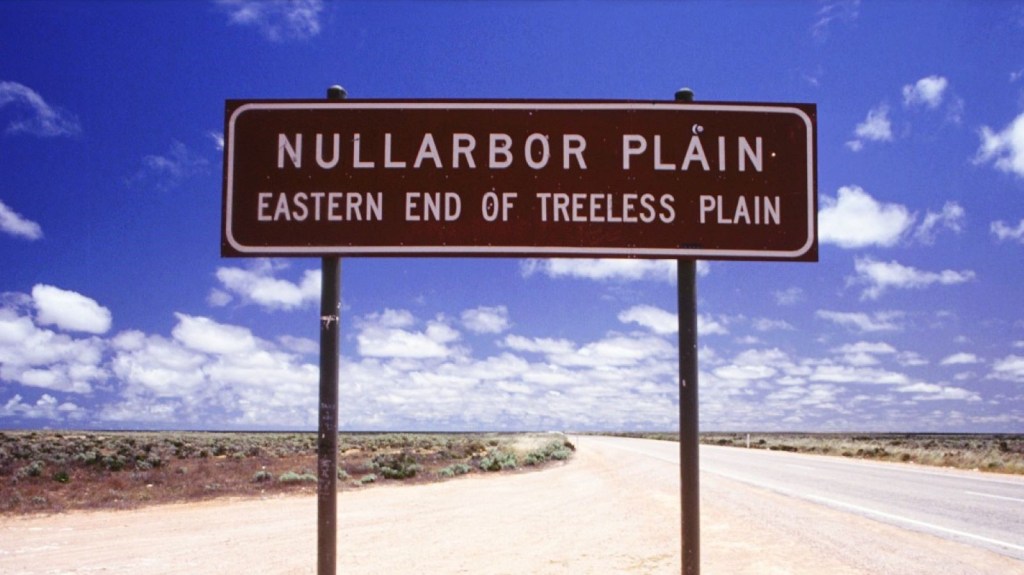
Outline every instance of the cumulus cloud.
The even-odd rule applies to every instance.
[[[73,136],[81,132],[80,124],[75,116],[49,104],[35,91],[20,83],[8,81],[0,81],[0,109],[13,108],[16,116],[8,123],[5,131],[9,134],[23,133],[42,137]]]
[[[462,325],[471,332],[483,334],[487,333],[494,334],[504,332],[511,326],[508,311],[505,306],[500,306],[490,307],[482,306],[472,309],[463,311],[461,315]]]
[[[865,142],[883,142],[892,140],[892,129],[891,122],[889,118],[889,107],[883,103],[869,111],[865,120],[857,125],[854,130],[855,139],[847,142],[847,146],[854,151],[860,151],[863,147]]]
[[[993,379],[1013,382],[1018,383],[1024,383],[1024,357],[1015,355],[1010,355],[995,362],[988,377],[989,379]]]
[[[948,230],[958,234],[963,231],[966,212],[957,202],[950,201],[945,203],[941,211],[937,212],[928,211],[922,222],[914,231],[914,238],[924,244],[933,244],[940,229]]]
[[[207,301],[212,305],[226,305],[231,299],[231,294],[241,297],[244,303],[252,303],[269,310],[291,310],[305,307],[319,302],[321,287],[321,270],[308,270],[303,273],[301,280],[294,282],[274,277],[277,273],[287,268],[287,264],[281,264],[268,260],[255,260],[248,269],[232,267],[222,267],[217,270],[216,276],[224,289],[213,289]]]
[[[208,318],[179,313],[171,338],[134,331],[123,332],[111,339],[112,356],[109,363],[117,381],[119,400],[102,406],[96,417],[101,421],[176,425],[197,424],[208,425],[214,420],[218,425],[251,428],[270,426],[306,427],[315,426],[316,416],[315,402],[318,371],[316,366],[302,361],[301,357],[257,337],[247,328],[220,323]]]
[[[37,321],[43,325],[55,325],[62,330],[71,331],[80,331],[95,334],[104,334],[110,329],[112,320],[110,311],[91,298],[72,291],[65,290],[52,286],[40,284],[33,287],[32,296],[37,312]]]
[[[959,352],[946,357],[940,361],[940,365],[944,366],[955,365],[967,365],[976,364],[980,361],[975,354],[963,352]]]
[[[1012,174],[1024,179],[1024,112],[1015,118],[1012,122],[1001,130],[997,131],[985,125],[978,131],[981,142],[973,160],[976,165],[991,164],[999,171]]]
[[[317,36],[321,30],[320,15],[324,8],[323,0],[218,0],[218,4],[228,15],[230,24],[255,27],[268,40],[278,42],[289,40],[302,40]]]
[[[845,186],[838,189],[836,198],[822,197],[822,206],[819,210],[819,242],[830,243],[846,249],[861,248],[870,246],[887,247],[894,246],[913,224],[915,217],[902,205],[880,203],[858,186]]]
[[[415,330],[415,320],[412,314],[405,310],[386,310],[382,313],[370,314],[361,318],[356,322],[359,332],[357,336],[358,351],[363,357],[424,359],[428,358],[443,359],[454,355],[459,351],[449,345],[459,340],[461,336],[458,332],[442,321],[436,320],[428,322],[424,330]]]
[[[887,289],[922,289],[935,284],[942,285],[954,285],[972,281],[975,277],[974,271],[968,270],[957,271],[953,270],[944,270],[940,272],[926,271],[900,264],[894,261],[884,262],[875,260],[869,257],[855,259],[855,268],[858,276],[853,279],[853,283],[868,284],[861,295],[861,299],[878,299]]]
[[[72,402],[59,402],[54,396],[45,393],[34,403],[25,402],[20,394],[16,394],[0,407],[0,416],[7,418],[41,419],[59,421],[64,419],[81,420],[85,415],[85,410]]]
[[[902,312],[894,311],[877,312],[870,314],[859,312],[842,312],[827,310],[820,310],[815,313],[818,318],[835,323],[838,325],[854,329],[861,332],[898,331],[904,329],[900,321],[904,315]]]
[[[919,79],[916,83],[905,85],[902,90],[904,102],[904,105],[909,107],[923,105],[931,109],[936,109],[941,105],[944,94],[948,86],[948,80],[941,76],[933,75]]]
[[[990,227],[990,232],[995,236],[998,241],[1015,241],[1024,244],[1024,219],[1022,219],[1016,227],[1012,227],[1000,220],[992,223]]]
[[[19,238],[30,240],[37,240],[43,237],[42,229],[39,224],[24,217],[13,210],[0,200],[0,231]]]
[[[106,343],[95,336],[77,337],[40,327],[28,312],[16,306],[7,305],[0,308],[0,381],[8,381],[31,387],[79,394],[91,392],[95,384],[105,381],[109,374],[103,364]]]
[[[673,260],[590,259],[569,259],[558,258],[540,260],[532,259],[522,261],[521,270],[524,277],[529,277],[536,273],[541,273],[552,278],[572,278],[602,281],[637,281],[646,280],[674,282],[676,278],[676,266]]]
[[[871,366],[879,364],[881,360],[876,356],[883,355],[889,355],[896,354],[897,350],[889,344],[882,342],[868,342],[863,341],[850,344],[846,344],[833,349],[832,351],[839,354],[844,363],[855,366]]]
[[[672,313],[650,305],[637,305],[619,313],[618,318],[620,322],[627,323],[635,323],[649,329],[658,334],[664,335],[678,333],[678,314]]]
[[[802,288],[798,287],[791,287],[783,290],[779,290],[772,292],[777,304],[781,306],[791,306],[798,303],[804,299],[804,293]]]
[[[168,151],[163,154],[145,155],[142,160],[143,165],[137,172],[127,179],[128,185],[134,187],[149,187],[164,192],[180,187],[189,177],[204,173],[209,168],[209,161],[204,157],[192,151],[184,144],[178,141],[173,141]]]

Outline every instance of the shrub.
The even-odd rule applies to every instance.
[[[264,469],[259,471],[258,471],[253,475],[252,482],[257,483],[262,483],[266,482],[271,481],[273,477],[271,473]]]
[[[481,470],[488,471],[510,470],[518,468],[518,461],[515,453],[499,449],[490,449],[487,453],[480,461],[478,465]]]
[[[469,473],[472,469],[469,465],[462,463],[457,463],[438,470],[438,476],[445,478],[450,478],[455,476]]]
[[[369,484],[376,482],[377,478],[376,474],[367,474],[360,478],[359,483],[364,485]]]
[[[421,467],[409,453],[404,451],[398,454],[383,454],[373,457],[372,462],[372,468],[386,478],[391,479],[405,479],[415,476]]]
[[[302,473],[289,472],[285,472],[278,478],[278,482],[286,484],[309,482],[317,482],[317,477],[311,473],[306,472]]]

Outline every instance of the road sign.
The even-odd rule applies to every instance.
[[[817,260],[816,107],[810,104],[760,104],[599,101],[230,101],[226,105],[222,235],[223,256],[431,256],[618,257],[790,260]]]

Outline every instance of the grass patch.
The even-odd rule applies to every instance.
[[[285,494],[316,494],[318,477],[308,470],[317,468],[317,433],[104,432],[0,431],[0,515],[27,513],[52,513],[78,509],[124,509],[155,504],[195,501],[220,497],[264,497]],[[386,433],[378,434],[343,433],[339,435],[338,490],[361,489],[380,484],[426,482],[493,470],[506,471],[559,459],[563,455],[558,449],[541,446],[542,454],[520,453],[517,445],[524,435],[487,433],[455,434]],[[544,436],[547,440],[564,440],[562,436]]]

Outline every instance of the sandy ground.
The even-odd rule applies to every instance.
[[[666,574],[680,573],[680,516],[677,465],[612,448],[595,438],[578,438],[578,453],[570,464],[544,471],[497,476],[475,476],[432,485],[376,488],[342,494],[339,499],[338,574]],[[163,506],[125,512],[81,512],[54,516],[0,519],[0,573],[7,575],[78,574],[312,574],[316,572],[316,498],[307,496]],[[907,531],[704,474],[701,485],[702,574],[786,574],[1024,574],[1024,564],[997,554]]]

